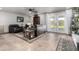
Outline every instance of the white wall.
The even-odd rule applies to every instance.
[[[65,23],[66,27],[65,28],[67,33],[71,33],[70,30],[72,18],[72,9],[67,10],[65,11],[66,15],[65,14],[66,20],[66,25]]]
[[[46,31],[46,16],[47,15],[43,14],[38,15],[40,16],[40,26],[38,26],[39,29],[37,30]]]
[[[17,16],[20,16],[24,17],[24,24],[28,23],[30,19],[31,18],[25,15],[23,15],[12,13],[4,12],[0,12],[0,25],[4,25],[4,32],[8,32],[8,26],[11,24],[17,24],[21,25],[23,23],[18,23],[17,20]]]
[[[40,17],[40,23],[41,25],[45,25],[46,23],[45,14],[41,14],[39,15]]]

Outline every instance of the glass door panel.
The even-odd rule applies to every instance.
[[[55,17],[51,17],[49,20],[50,24],[49,22],[49,28],[50,28],[52,32],[56,32],[57,28],[57,19],[56,21]]]
[[[59,32],[63,32],[64,30],[64,23],[65,17],[63,16],[61,16],[57,18],[57,31]]]

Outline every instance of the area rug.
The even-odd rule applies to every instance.
[[[76,48],[74,43],[72,39],[64,38],[60,38],[58,45],[56,50],[59,51],[77,51],[77,48]]]
[[[28,43],[32,43],[34,41],[38,39],[47,33],[43,33],[34,38],[29,40],[29,39],[24,37],[23,34],[24,33],[15,33],[17,34],[12,34],[15,36],[28,42]]]

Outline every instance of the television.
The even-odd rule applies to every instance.
[[[17,16],[17,22],[24,22],[24,17]]]

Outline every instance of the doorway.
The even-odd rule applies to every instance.
[[[47,22],[47,30],[51,32],[58,32],[63,33],[64,32],[65,24],[64,25],[65,21],[65,16],[60,14],[51,14],[49,15],[48,13],[47,17],[48,15]]]

